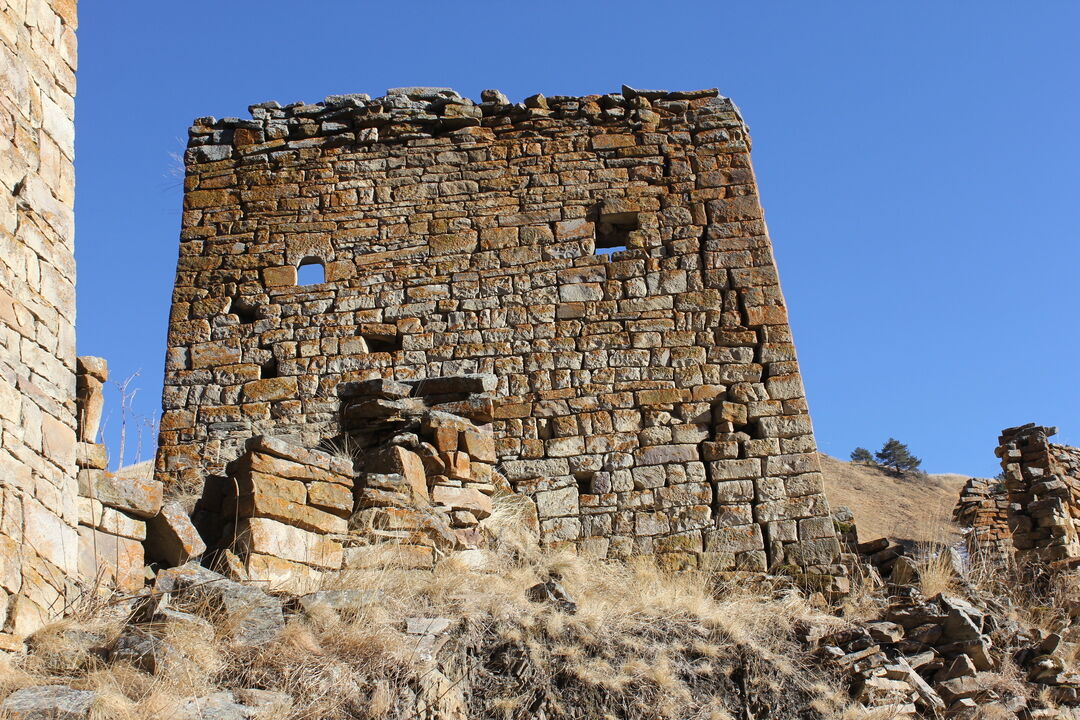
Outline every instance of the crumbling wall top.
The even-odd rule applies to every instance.
[[[514,104],[498,90],[484,90],[479,104],[449,88],[431,87],[390,88],[384,96],[373,98],[366,94],[332,95],[317,103],[293,103],[282,106],[274,100],[250,106],[251,119],[203,117],[196,119],[189,131],[189,162],[218,162],[239,155],[250,155],[273,151],[287,145],[293,149],[322,143],[313,139],[335,136],[341,144],[418,140],[454,132],[469,134],[484,128],[511,126],[531,127],[545,120],[558,120],[561,124],[654,126],[664,121],[688,120],[707,130],[698,117],[733,112],[745,133],[745,125],[736,106],[714,88],[688,91],[640,90],[623,85],[621,92],[599,95],[546,97],[540,93]]]

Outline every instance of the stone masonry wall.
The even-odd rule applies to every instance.
[[[76,459],[73,214],[74,192],[74,105],[77,25],[75,0],[0,0],[0,434],[0,630],[21,638],[64,609],[77,565]]]
[[[962,527],[970,529],[965,538],[965,544],[970,555],[1003,562],[1012,556],[1012,542],[1009,524],[1009,503],[1003,480],[974,478],[969,479],[961,491],[959,500],[953,511],[953,518]]]
[[[492,422],[500,471],[517,491],[535,498],[544,539],[610,557],[658,553],[672,566],[698,565],[759,570],[791,565],[828,575],[839,549],[824,496],[811,426],[779,281],[750,163],[748,130],[733,103],[714,92],[624,91],[620,94],[529,99],[513,105],[497,91],[485,91],[479,104],[443,88],[401,88],[382,97],[336,96],[314,105],[253,105],[251,119],[200,118],[190,130],[182,235],[170,326],[157,472],[161,481],[197,486],[241,454],[245,440],[260,433],[312,448],[341,432],[339,383],[380,377],[401,381],[479,373],[497,375],[499,404]],[[308,265],[325,275],[302,284]]]
[[[1001,461],[1009,505],[1008,517],[1016,558],[1020,562],[1037,562],[1058,566],[1080,562],[1080,533],[1076,523],[1080,517],[1080,449],[1050,443],[1049,438],[1056,434],[1057,428],[1030,424],[1002,430],[997,454]]]

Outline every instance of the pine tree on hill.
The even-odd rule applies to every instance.
[[[874,464],[874,457],[868,449],[861,447],[857,447],[851,452],[850,457],[851,462],[855,463],[870,464]]]
[[[889,438],[875,455],[878,464],[893,470],[898,474],[909,472],[919,471],[921,464],[921,460],[910,453],[908,446],[893,438]]]

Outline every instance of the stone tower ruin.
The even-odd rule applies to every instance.
[[[78,547],[76,497],[76,405],[74,213],[74,108],[77,18],[74,0],[53,0],[28,3],[0,0],[0,436],[0,645],[6,647],[6,633],[23,636],[66,609],[77,564]]]
[[[839,550],[825,497],[798,363],[751,165],[749,134],[736,106],[715,91],[672,92],[623,89],[622,94],[529,98],[520,104],[487,90],[477,104],[445,88],[398,88],[379,98],[335,95],[318,104],[252,105],[250,119],[199,118],[190,130],[181,245],[170,321],[157,479],[196,487],[224,474],[256,434],[313,449],[347,441],[355,424],[406,413],[421,394],[428,410],[465,416],[494,439],[490,466],[481,478],[454,475],[455,464],[481,455],[459,456],[456,434],[431,484],[449,490],[504,488],[534,499],[543,540],[614,559],[653,553],[669,566],[763,571],[786,567],[829,576]],[[375,378],[406,387],[399,395],[363,381]],[[362,475],[353,491],[363,497]]]

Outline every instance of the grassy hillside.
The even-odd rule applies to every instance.
[[[853,510],[861,541],[887,536],[902,541],[927,542],[954,542],[960,538],[959,530],[950,516],[968,476],[951,474],[900,477],[876,467],[846,462],[820,453],[826,494],[832,507],[847,506]]]

